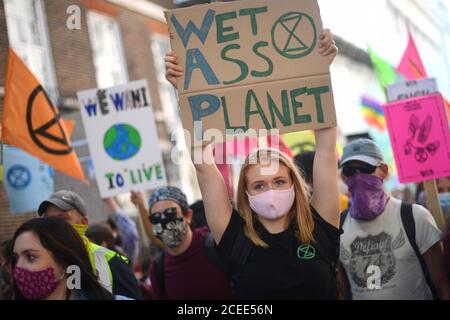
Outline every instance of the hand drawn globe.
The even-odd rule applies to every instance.
[[[104,136],[103,140],[104,148],[106,152],[112,159],[122,161],[129,159],[138,153],[140,149],[141,145],[141,138],[139,132],[132,126],[128,124],[116,124],[107,130]]]

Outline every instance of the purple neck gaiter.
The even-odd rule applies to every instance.
[[[388,197],[383,188],[383,181],[381,178],[371,175],[359,173],[353,176],[348,180],[347,184],[352,196],[351,200],[352,200],[349,213],[352,218],[359,220],[372,220],[378,217],[384,210],[388,201]]]

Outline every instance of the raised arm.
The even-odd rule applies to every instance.
[[[144,198],[142,192],[131,191],[130,201],[134,204],[138,211],[144,226],[145,231],[151,242],[159,248],[162,249],[165,247],[161,240],[157,238],[153,232],[152,226],[149,220],[149,214],[147,209],[145,205]]]
[[[136,223],[126,214],[118,204],[115,198],[107,198],[103,200],[108,208],[108,214],[114,221],[117,225],[122,234],[123,242],[122,247],[130,260],[134,263],[134,262],[138,255],[139,251],[139,235],[137,229]]]
[[[232,207],[228,197],[228,193],[225,182],[216,165],[214,159],[211,144],[201,147],[193,148],[191,154],[196,170],[198,183],[201,191],[205,209],[206,220],[216,243],[219,243],[226,228],[230,220],[232,212]],[[194,153],[203,153],[201,161],[197,160],[201,157],[196,157]]]
[[[315,130],[316,148],[313,171],[314,186],[313,195],[311,200],[311,204],[326,221],[339,229],[340,214],[339,209],[338,171],[336,147],[337,128],[327,128],[329,129]]]
[[[228,193],[225,182],[214,161],[211,144],[202,146],[191,149],[191,155],[196,169],[197,177],[201,192],[204,204],[206,217],[208,225],[216,242],[219,243],[226,228],[230,220],[232,211],[232,207],[228,197]],[[176,79],[183,75],[183,69],[179,66],[177,57],[175,53],[170,53],[165,56],[166,68],[166,79],[177,89]]]
[[[339,228],[340,215],[339,208],[338,173],[336,146],[337,132],[337,128],[330,128],[315,131],[316,146],[316,151],[313,170],[314,192],[312,198],[311,203],[321,216],[330,224]],[[324,29],[320,37],[319,49],[319,53],[328,58],[329,64],[332,63],[338,52],[332,33],[329,29]]]

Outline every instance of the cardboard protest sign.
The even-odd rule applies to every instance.
[[[96,178],[102,198],[108,197],[132,190],[139,190],[143,191],[160,187],[166,185],[166,177],[161,153],[159,148],[157,132],[152,109],[148,86],[146,80],[139,80],[122,85],[105,89],[95,89],[78,92],[78,97],[80,104],[82,117],[91,154],[94,164]]]
[[[450,176],[450,132],[445,112],[443,99],[440,94],[433,94],[427,96],[394,102],[385,105],[385,115],[396,162],[398,170],[399,179],[401,183],[407,183],[420,182]]]
[[[438,88],[437,84],[436,79],[432,78],[428,78],[430,79],[415,80],[393,84],[394,85],[387,86],[388,99],[390,102],[395,101],[408,99],[417,97],[422,96],[430,95],[430,94],[438,92]]]
[[[279,133],[283,133],[336,126],[336,120],[328,60],[319,54],[318,47],[322,25],[319,8],[316,0],[300,1],[280,0],[276,1],[264,0],[249,0],[199,5],[165,12],[170,31],[172,48],[177,55],[185,73],[177,81],[183,125],[196,140],[200,140],[207,129],[218,129],[221,133],[247,132],[251,129],[280,129]],[[195,122],[201,123],[201,128],[193,126]]]

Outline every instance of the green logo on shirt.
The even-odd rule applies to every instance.
[[[299,246],[297,252],[299,259],[306,260],[310,260],[314,258],[315,256],[315,249],[312,245],[306,244]]]

